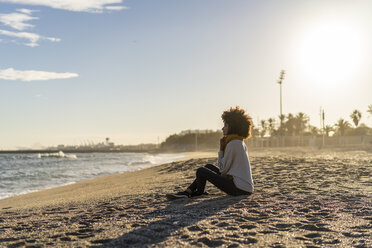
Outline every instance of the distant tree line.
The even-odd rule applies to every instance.
[[[262,120],[257,124],[254,125],[252,131],[252,137],[267,137],[290,136],[320,136],[324,134],[326,136],[355,136],[372,135],[372,128],[369,127],[361,122],[362,114],[360,110],[355,110],[349,115],[351,122],[342,118],[341,118],[333,125],[325,125],[324,128],[319,128],[310,124],[310,119],[308,115],[302,112],[295,114],[290,113],[286,115],[279,116],[279,121],[272,117],[266,120]],[[173,134],[167,137],[165,141],[160,144],[160,149],[165,150],[182,150],[187,151],[199,149],[214,149],[219,146],[219,141],[222,136],[222,130],[187,130],[177,134]],[[368,106],[367,113],[372,117],[372,104]]]
[[[215,148],[219,146],[219,141],[223,134],[220,130],[215,131],[211,130],[187,130],[182,132],[179,134],[173,134],[167,137],[165,141],[160,144],[160,148],[164,150],[183,150],[187,151],[199,149],[208,149]]]
[[[310,120],[309,116],[302,112],[295,114],[290,113],[287,115],[283,115],[279,116],[279,123],[276,122],[275,118],[270,118],[266,120],[261,120],[257,127],[255,126],[252,133],[254,137],[263,137],[286,136],[317,136],[325,134],[327,137],[331,136],[342,136],[365,135],[372,135],[372,129],[365,124],[361,123],[362,114],[359,110],[355,110],[350,114],[350,118],[354,126],[348,121],[341,117],[334,125],[325,125],[324,128],[325,129],[310,125]],[[372,117],[372,104],[368,106],[367,113]]]

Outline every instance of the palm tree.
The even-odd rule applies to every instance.
[[[270,118],[267,120],[268,124],[268,129],[270,136],[272,136],[275,130],[275,120],[274,118]]]
[[[302,135],[307,127],[308,126],[309,118],[305,113],[301,112],[300,112],[296,115],[295,120],[295,135]]]
[[[320,131],[317,127],[313,126],[308,127],[310,128],[310,132],[312,136],[316,136],[319,135],[319,131]]]
[[[260,122],[261,126],[261,134],[260,132],[261,137],[264,137],[267,131],[267,125],[265,120],[261,120]]]
[[[256,128],[254,125],[252,128],[252,137],[258,137],[260,135],[259,128]]]
[[[355,127],[357,127],[362,116],[361,112],[357,110],[354,110],[351,114],[350,116],[352,120],[355,125]]]
[[[334,129],[331,125],[327,125],[324,127],[324,131],[327,137],[329,137],[329,133],[335,130]]]
[[[294,118],[293,114],[289,113],[286,118],[287,118],[287,121],[285,122],[285,126],[287,133],[289,136],[293,136],[295,132],[295,116]]]
[[[372,104],[368,106],[367,112],[371,115],[372,115]]]
[[[336,129],[338,134],[342,136],[344,135],[346,130],[351,127],[350,123],[349,122],[344,120],[345,119],[340,118],[335,125],[337,129]]]

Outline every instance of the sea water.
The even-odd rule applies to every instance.
[[[86,153],[66,154],[62,152],[57,153],[31,154],[0,154],[0,199],[22,194],[41,190],[74,183],[80,181],[106,175],[137,170],[147,168],[153,166],[171,162],[184,157],[184,154],[159,154],[137,153]]]

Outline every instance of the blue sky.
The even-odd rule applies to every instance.
[[[246,109],[256,121],[279,115],[279,85],[275,83],[281,69],[285,69],[287,74],[283,84],[283,113],[296,113],[301,111],[310,115],[312,125],[319,125],[319,106],[325,108],[327,124],[333,124],[341,117],[350,120],[349,115],[356,108],[363,112],[362,122],[372,126],[372,117],[368,117],[366,110],[371,101],[371,40],[372,21],[369,16],[372,6],[368,1],[263,1],[223,1],[217,0],[159,1],[81,0],[59,1],[60,5],[41,0],[0,0],[0,112],[2,119],[0,126],[0,149],[13,149],[19,147],[35,147],[39,145],[79,144],[88,140],[97,142],[109,137],[118,144],[156,143],[158,136],[162,141],[167,135],[187,129],[219,129],[222,124],[219,116],[227,108],[238,105]],[[30,37],[29,32],[39,37],[37,41],[19,37]]]

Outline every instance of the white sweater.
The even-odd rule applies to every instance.
[[[225,152],[219,151],[218,154],[218,164],[220,172],[223,174],[232,175],[235,186],[240,189],[252,193],[254,190],[254,186],[248,154],[247,148],[243,141],[239,140],[232,140],[226,145]]]

